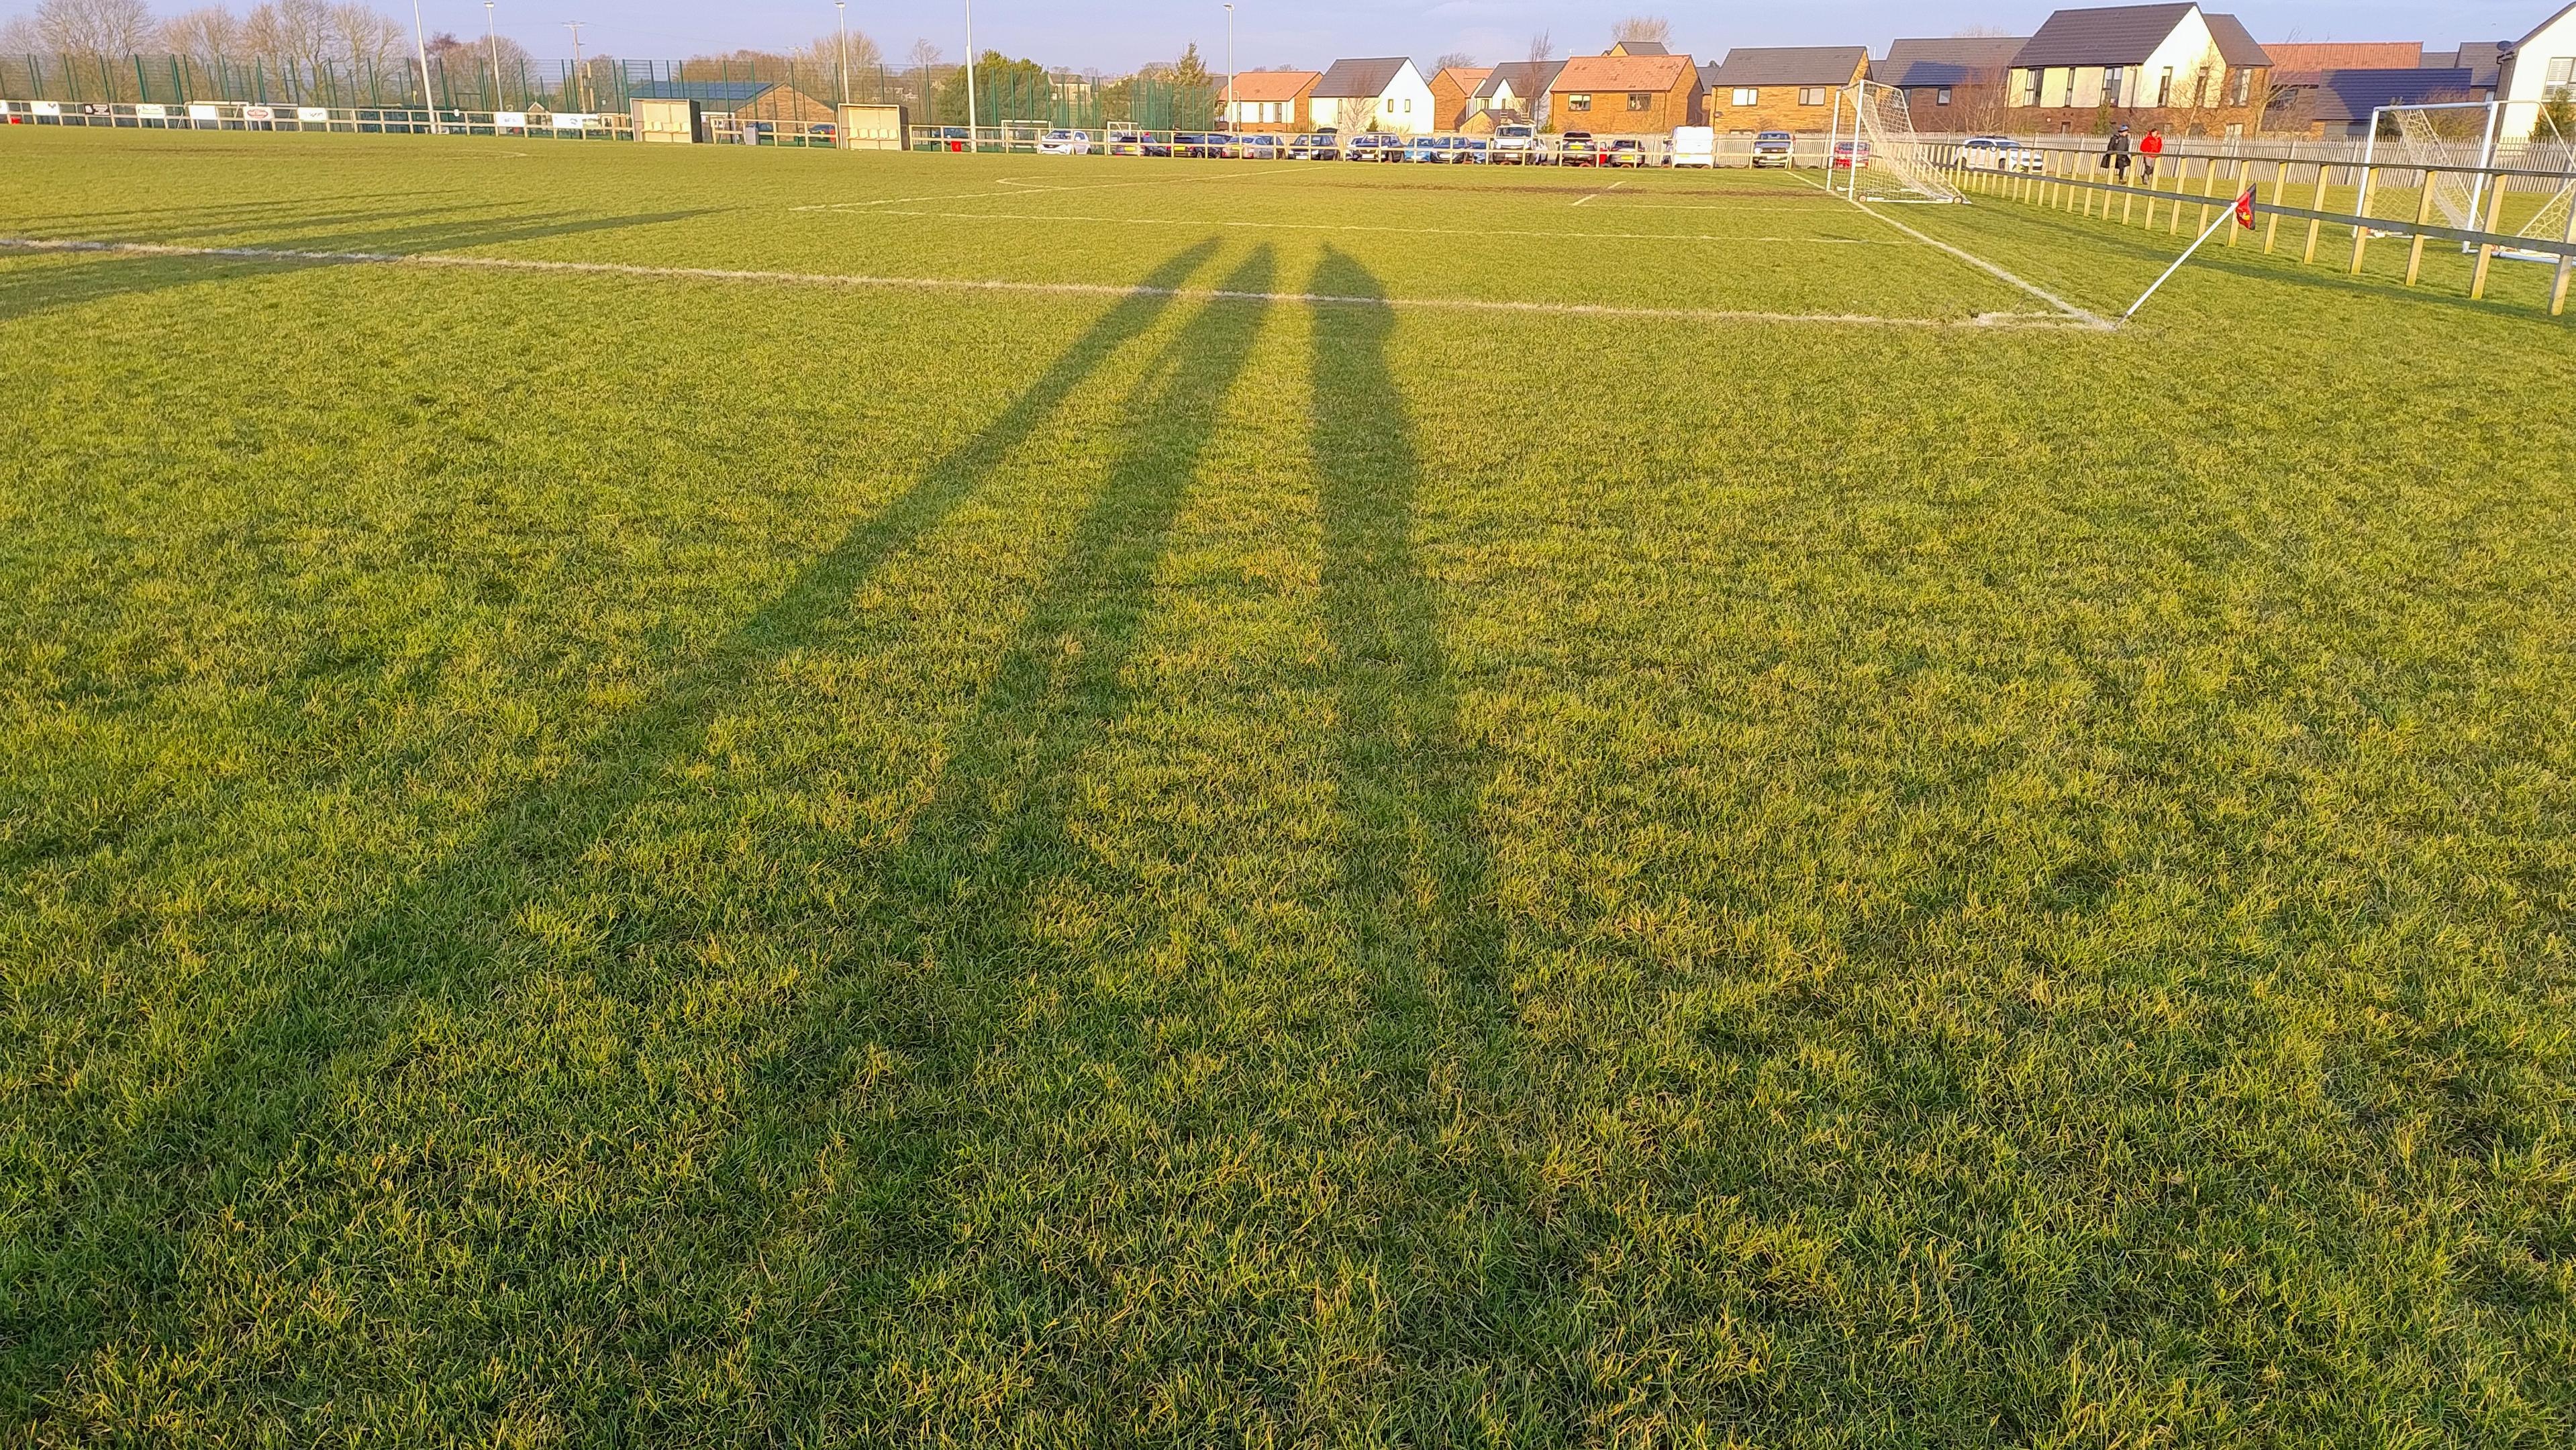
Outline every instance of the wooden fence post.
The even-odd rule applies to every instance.
[[[2331,167],[2329,163],[2320,161],[2318,165],[2318,173],[2310,210],[2318,213],[2322,212]],[[2305,248],[2303,254],[2303,263],[2313,264],[2320,237],[2321,217],[2311,215],[2309,220]]]
[[[2274,185],[2272,191],[2272,205],[2276,206],[2284,205],[2287,167],[2289,163],[2286,159],[2275,163]],[[2267,215],[2263,251],[2268,255],[2274,251],[2279,215],[2275,212]]]
[[[2378,168],[2374,166],[2363,169],[2355,207],[2349,275],[2359,275],[2363,268],[2365,246],[2371,232],[2366,222],[2370,200]]]
[[[2571,272],[2576,272],[2576,257],[2563,252],[2556,265],[2551,297],[2550,316],[2563,315],[2570,284]],[[2576,244],[2576,205],[2571,205],[2566,222],[2562,229],[2562,245]]]
[[[2231,169],[2231,185],[2229,193],[2232,199],[2243,192],[2247,174],[2250,170],[2250,161],[2238,158]],[[2238,234],[2242,227],[2231,226],[2226,229],[2226,245],[2232,247],[2237,244]]]
[[[2471,300],[2482,300],[2495,248],[2490,242],[2479,242],[2470,293]],[[2497,230],[2506,189],[2504,177],[2493,177],[2490,182],[2487,212],[2480,230],[2491,234]]]

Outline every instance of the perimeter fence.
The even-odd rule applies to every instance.
[[[828,123],[838,102],[903,105],[917,124],[964,124],[971,116],[964,66],[952,63],[926,66],[839,65],[767,57],[658,60],[513,61],[461,47],[431,58],[425,94],[420,65],[410,58],[138,55],[0,55],[0,99],[76,108],[224,103],[354,110],[628,112],[636,99],[698,99],[707,111],[775,122]],[[1213,124],[1219,108],[1218,87],[1145,74],[1114,81],[997,58],[977,63],[971,113],[977,122],[1094,128],[1112,119],[1158,129],[1193,129]]]

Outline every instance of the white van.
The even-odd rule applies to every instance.
[[[1670,136],[1669,165],[1675,167],[1714,167],[1715,135],[1713,127],[1696,126],[1676,129]]]

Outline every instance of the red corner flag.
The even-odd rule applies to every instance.
[[[2233,209],[2236,220],[2241,227],[2250,229],[2254,226],[2255,210],[2255,190],[2250,185],[2235,201]]]

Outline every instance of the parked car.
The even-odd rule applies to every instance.
[[[968,133],[965,127],[948,126],[929,129],[929,137],[916,143],[918,149],[940,152],[962,153],[968,150]],[[755,144],[756,131],[746,124],[744,134],[746,142]]]
[[[1713,128],[1704,126],[1678,127],[1670,136],[1667,164],[1676,167],[1713,167],[1715,163],[1715,133]]]
[[[1642,167],[1647,164],[1647,154],[1642,141],[1635,138],[1619,138],[1612,141],[1603,155],[1603,164],[1611,166]]]
[[[1173,132],[1167,154],[1175,157],[1198,158],[1214,154],[1211,145],[1212,138],[1203,133],[1193,132]]]
[[[1870,143],[1863,141],[1843,141],[1834,144],[1831,164],[1833,170],[1849,170],[1868,166],[1870,162]]]
[[[1439,136],[1415,136],[1403,145],[1401,156],[1402,161],[1429,164],[1445,163],[1450,160],[1448,138]]]
[[[1336,132],[1326,131],[1298,135],[1291,138],[1287,151],[1290,160],[1331,160],[1340,158],[1340,146]]]
[[[1107,153],[1113,156],[1141,156],[1145,154],[1144,146],[1145,138],[1142,133],[1131,129],[1113,129],[1105,133]]]
[[[1961,164],[1968,170],[2019,172],[2044,170],[2046,156],[2037,149],[2023,147],[2013,139],[2005,136],[1971,136],[1962,143]]]
[[[1343,147],[1343,155],[1347,160],[1378,162],[1400,160],[1402,156],[1402,142],[1400,137],[1383,133],[1365,133],[1350,138]]]
[[[1568,131],[1561,136],[1558,151],[1558,164],[1568,166],[1596,166],[1602,164],[1602,152],[1591,133],[1583,131]]]
[[[1041,140],[1038,149],[1041,154],[1062,155],[1088,155],[1091,150],[1092,144],[1089,132],[1080,130],[1055,129],[1047,132]]]
[[[1280,159],[1287,155],[1287,137],[1272,133],[1246,133],[1238,139],[1239,154],[1248,159],[1271,160]]]
[[[1487,164],[1491,159],[1491,144],[1486,138],[1474,136],[1460,136],[1451,139],[1451,163],[1456,164]]]
[[[1786,168],[1792,164],[1794,139],[1788,131],[1764,131],[1757,134],[1753,143],[1751,163],[1755,168],[1775,167]]]
[[[1175,137],[1161,136],[1149,131],[1141,134],[1140,155],[1167,158],[1175,155]]]
[[[1491,145],[1492,159],[1498,163],[1526,164],[1532,160],[1537,148],[1534,127],[1525,124],[1507,123],[1497,125]]]

